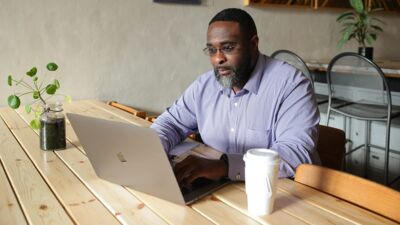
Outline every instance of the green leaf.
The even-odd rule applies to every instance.
[[[54,84],[50,84],[46,86],[46,93],[50,95],[56,94],[55,93],[57,89],[57,86]]]
[[[372,27],[373,29],[378,31],[383,32],[383,29],[380,27],[375,25],[371,25],[371,29]]]
[[[347,41],[347,40],[342,39],[338,42],[337,46],[340,50],[343,46]]]
[[[370,35],[372,34],[366,34],[365,37],[366,40],[369,45],[371,45],[374,40],[374,38]]]
[[[48,63],[47,66],[46,66],[49,71],[56,71],[58,69],[58,65],[56,63],[52,62],[50,63]]]
[[[340,21],[345,19],[349,17],[349,16],[353,16],[354,18],[353,14],[355,13],[351,12],[346,12],[342,14],[336,19],[337,22],[341,22]]]
[[[42,110],[37,110],[39,111],[35,111],[35,118],[39,118],[41,116],[42,112]]]
[[[35,82],[39,79],[38,78],[36,75],[33,79],[34,83]]]
[[[60,84],[58,80],[56,78],[53,83],[54,83],[54,84],[57,88],[58,90],[60,88]]]
[[[72,101],[72,97],[70,96],[65,96],[65,101],[69,103],[73,102]]]
[[[34,99],[38,99],[40,95],[40,92],[38,91],[34,91],[33,93],[33,97]]]
[[[30,76],[31,77],[35,76],[37,72],[37,68],[35,67],[34,66],[31,70],[26,73],[26,75]]]
[[[29,114],[31,111],[31,107],[28,103],[26,106],[25,104],[25,112]]]
[[[350,3],[351,5],[357,13],[361,14],[364,13],[364,8],[363,1],[361,0],[350,0]]]
[[[355,27],[353,26],[351,26],[347,28],[344,33],[342,38],[346,41],[349,40],[350,37],[353,33],[355,29]]]
[[[8,98],[8,104],[11,108],[15,109],[19,108],[21,102],[19,97],[15,95],[10,95]]]
[[[36,119],[33,119],[30,123],[30,127],[33,129],[39,129],[40,127],[40,121],[37,117]]]
[[[12,86],[12,75],[9,75],[7,79],[7,82],[9,86]]]

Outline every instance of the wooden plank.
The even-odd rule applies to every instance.
[[[325,225],[338,224],[355,224],[351,221],[347,220],[347,218],[338,217],[338,216],[330,212],[328,212],[305,201],[302,201],[302,199],[291,195],[278,189],[276,194],[275,205],[275,210],[282,210],[286,213],[298,218],[303,221],[309,224],[316,224],[320,225],[327,224]],[[244,183],[237,183],[233,186],[245,193]]]
[[[148,127],[153,123],[147,120],[133,115],[116,108],[105,104],[105,103],[98,100],[84,100],[86,101],[82,101],[82,103],[97,107],[104,111],[105,111],[110,114],[117,116],[126,121],[142,127]]]
[[[118,221],[82,183],[57,156],[53,151],[44,151],[39,148],[39,137],[32,129],[28,127],[13,129],[11,130],[19,142],[23,147],[26,153],[39,171],[43,178],[73,219],[79,224],[91,224],[89,223],[99,224],[103,223],[108,224],[120,224]],[[19,124],[23,125],[25,122],[19,117],[17,113],[10,109],[0,111],[0,113],[6,123]],[[75,150],[69,143],[67,149]]]
[[[126,224],[167,224],[158,215],[153,212],[140,201],[121,186],[103,180],[97,177],[97,176],[87,157],[81,152],[68,143],[68,149],[61,151],[55,151],[55,153],[79,179],[93,194],[121,223]],[[20,115],[25,121],[29,121],[29,115],[25,114],[20,111]],[[67,139],[70,139],[71,133],[67,132]]]
[[[127,188],[130,192],[145,203],[149,207],[159,215],[170,224],[174,224],[178,225],[180,224],[184,225],[187,224],[196,225],[200,225],[213,224],[213,223],[189,207],[185,206],[178,205],[156,197],[128,188]]]
[[[104,103],[100,101],[96,100],[87,100],[85,101],[81,101],[77,104],[81,107],[84,107],[81,105],[88,106],[89,106],[91,110],[100,109],[106,112],[108,116],[109,119],[116,118],[118,118],[118,121],[129,122],[138,126],[147,127],[149,127],[152,123],[142,118],[135,116],[123,111],[111,106],[107,105]]]
[[[22,208],[27,220],[31,224],[74,224],[74,223],[63,208],[47,185],[23,150],[2,120],[0,120],[0,144],[7,147],[0,147],[0,158],[3,163],[4,168]]]
[[[236,209],[231,207],[213,196],[208,196],[198,201],[194,204],[191,207],[212,221],[217,224],[235,224],[239,225],[250,224],[250,225],[255,224],[259,224],[259,223],[242,213],[238,213]]]
[[[290,193],[292,195],[302,199],[305,201],[333,214],[335,214],[339,217],[345,218],[357,224],[373,225],[384,224],[398,224],[381,216],[347,202],[336,198],[336,197],[323,193],[299,183],[284,179],[283,179],[278,182],[278,188],[283,191]]]
[[[3,168],[1,161],[0,162],[0,224],[15,225],[22,225],[27,224],[26,220],[24,216],[17,200],[9,183]],[[2,146],[3,142],[0,142],[0,148],[5,148],[9,146]]]
[[[216,198],[246,215],[249,215],[247,209],[247,200],[246,195],[243,191],[238,189],[235,184],[223,188],[213,194]],[[301,224],[306,225],[307,223],[300,219],[285,212],[279,208],[279,205],[276,205],[274,210],[272,214],[264,216],[258,217],[252,217],[257,221],[262,224],[282,224],[282,221],[285,221],[285,224],[290,225],[296,225]]]

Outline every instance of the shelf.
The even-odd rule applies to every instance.
[[[322,9],[351,9],[351,4],[350,6],[349,0],[244,0],[243,3],[246,6],[272,7],[281,7],[296,8],[301,7],[305,8]],[[395,11],[400,12],[400,0],[364,0],[364,5],[369,9],[381,8],[385,11]]]

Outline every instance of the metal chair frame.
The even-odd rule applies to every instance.
[[[390,130],[392,111],[392,107],[391,94],[390,89],[383,72],[375,63],[368,59],[356,53],[350,52],[347,52],[336,55],[331,61],[327,69],[328,94],[329,94],[327,117],[327,127],[329,123],[331,111],[335,112],[344,116],[344,130],[346,130],[346,118],[353,118],[366,121],[365,132],[365,143],[350,150],[351,151],[346,152],[345,156],[350,155],[350,154],[364,146],[365,148],[364,173],[365,178],[366,177],[369,163],[369,152],[370,147],[378,148],[385,150],[384,166],[384,184],[386,185],[390,184],[388,174],[389,157],[390,137]],[[352,56],[357,57],[363,60],[376,69],[383,83],[386,92],[387,106],[387,115],[385,118],[369,117],[365,117],[354,115],[344,112],[339,109],[345,105],[343,105],[333,108],[332,105],[332,91],[331,72],[332,68],[335,64],[335,62],[342,58],[348,56]],[[386,121],[386,128],[385,147],[378,146],[370,144],[371,130],[371,121]],[[359,104],[361,103],[351,102],[345,106],[350,106],[353,104]]]

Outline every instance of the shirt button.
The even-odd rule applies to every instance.
[[[236,103],[235,101],[234,106],[237,107],[238,105],[237,101]]]
[[[238,173],[235,178],[236,180],[240,180],[241,176],[240,177],[240,173]]]
[[[231,128],[230,131],[233,132],[236,130],[233,128]]]

